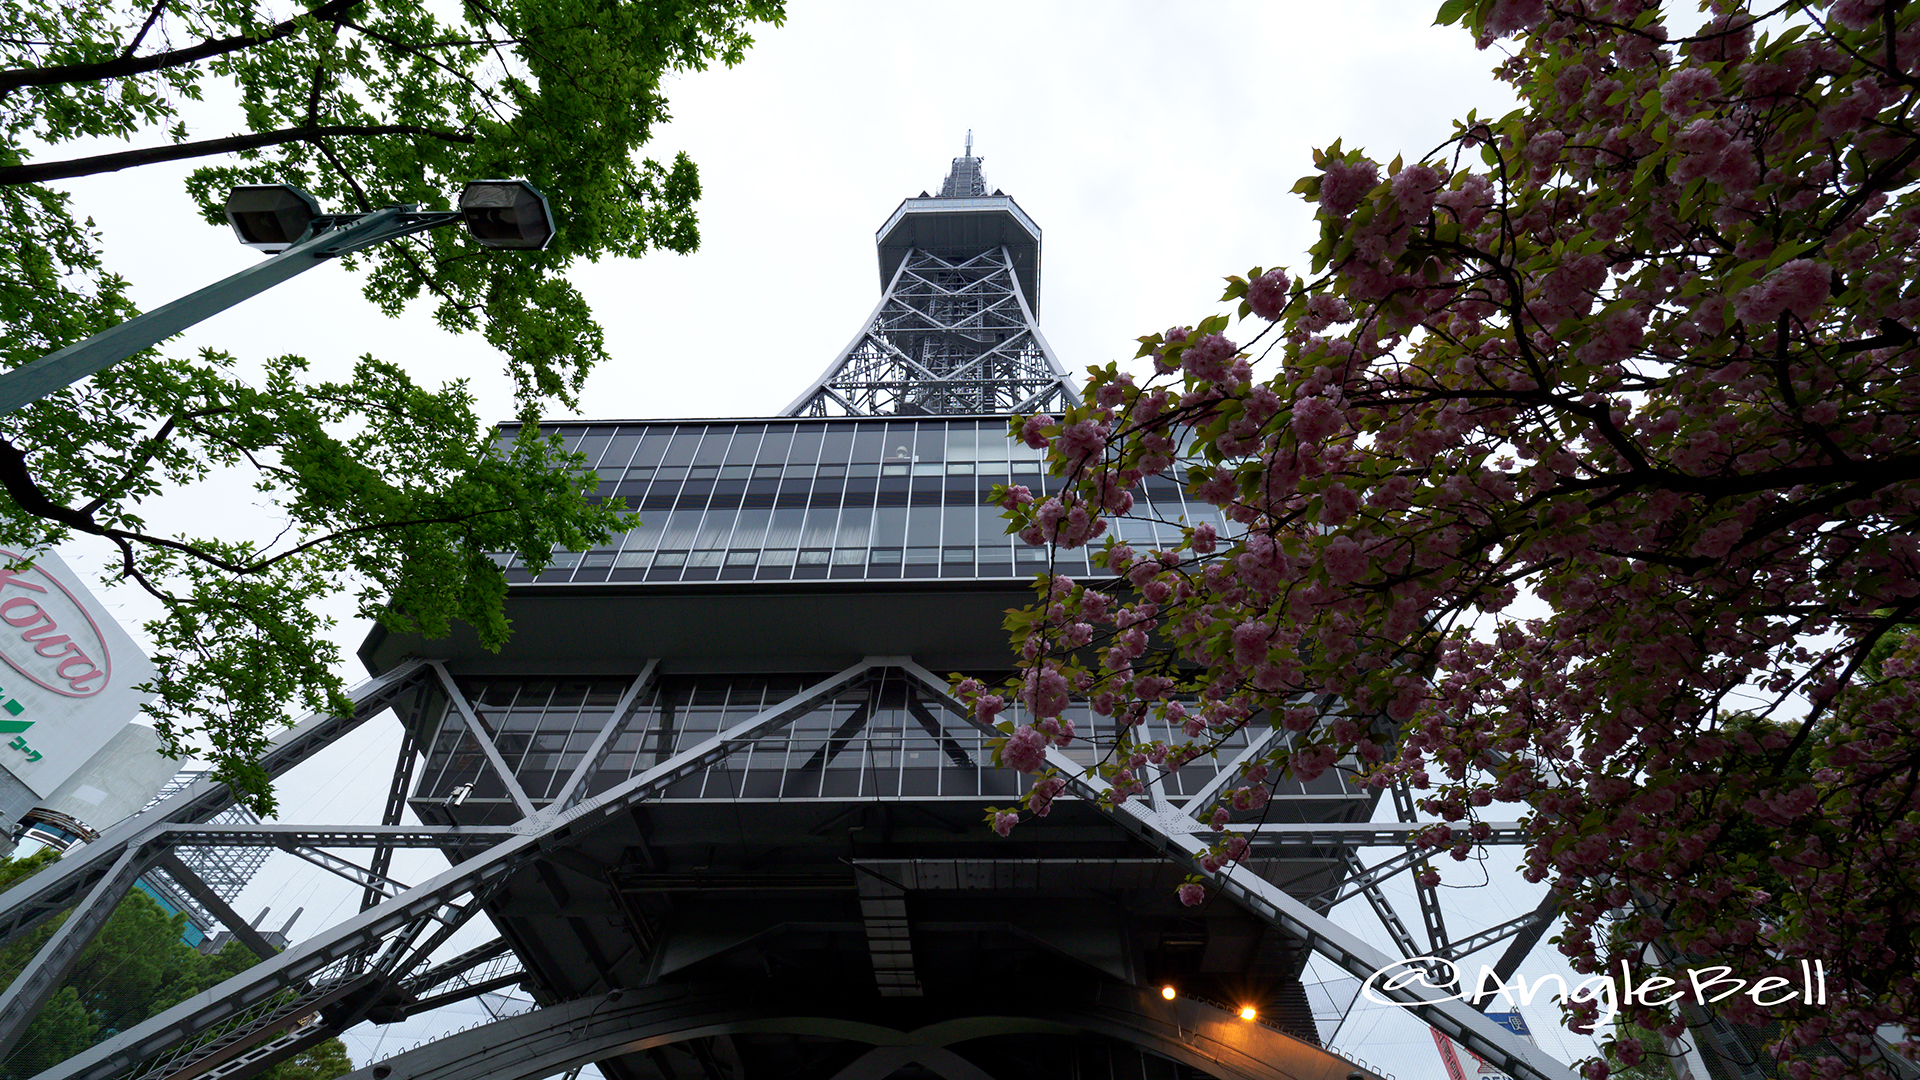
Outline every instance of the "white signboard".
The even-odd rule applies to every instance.
[[[57,555],[50,552],[26,553],[0,549],[0,765],[42,797],[51,793],[99,751],[151,697],[132,689],[155,675],[150,661]]]

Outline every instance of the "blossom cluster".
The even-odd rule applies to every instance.
[[[1211,816],[1220,838],[1203,870],[1224,873],[1239,854],[1230,823],[1259,813],[1277,776],[1411,789],[1436,822],[1421,841],[1441,861],[1472,857],[1496,802],[1528,827],[1527,877],[1555,889],[1568,922],[1558,944],[1579,969],[1598,973],[1647,947],[1758,973],[1816,956],[1829,966],[1832,1002],[1772,1009],[1780,1068],[1788,1077],[1893,1075],[1874,1033],[1887,1024],[1920,1031],[1920,661],[1920,351],[1920,7],[1867,0],[1787,4],[1780,12],[1717,1],[1704,27],[1681,35],[1653,0],[1455,0],[1441,14],[1506,51],[1497,71],[1524,104],[1498,121],[1467,116],[1440,151],[1409,165],[1330,145],[1296,188],[1315,207],[1321,232],[1307,274],[1259,268],[1227,282],[1236,310],[1141,338],[1142,372],[1095,369],[1083,405],[1056,417],[1015,418],[1015,434],[1048,449],[1055,491],[1007,493],[1010,527],[1033,544],[1092,545],[1104,578],[1042,578],[1036,606],[1014,617],[1022,674],[1004,691],[962,687],[975,704],[1019,699],[1031,722],[1007,729],[1000,761],[1039,777],[1026,811],[1041,815],[1059,789],[1044,750],[1075,736],[1061,715],[1077,696],[1111,728],[1099,768],[1121,801],[1249,723],[1283,726],[1291,737],[1228,784]],[[1220,514],[1161,550],[1138,551],[1104,532],[1151,476],[1171,476]],[[1671,1037],[1685,1026],[1669,1008],[1634,1004],[1626,1022]],[[1620,1034],[1608,1051],[1628,1062],[1665,1050]],[[1757,1007],[1728,1002],[1726,1016],[1754,1023]],[[1143,718],[1175,738],[1145,739]]]

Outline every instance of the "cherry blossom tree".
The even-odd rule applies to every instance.
[[[1015,706],[999,760],[1037,777],[1022,806],[995,812],[1002,832],[1047,811],[1062,782],[1042,768],[1044,747],[1074,739],[1069,700],[1089,703],[1117,799],[1247,724],[1282,725],[1295,737],[1238,776],[1212,813],[1216,828],[1259,812],[1273,778],[1340,772],[1356,785],[1410,785],[1435,821],[1422,840],[1437,857],[1470,858],[1490,816],[1523,815],[1531,838],[1524,873],[1556,890],[1568,922],[1558,944],[1579,970],[1604,973],[1655,945],[1666,957],[1796,980],[1801,958],[1825,962],[1828,1001],[1760,1006],[1742,995],[1717,1005],[1735,1021],[1782,1023],[1773,1051],[1786,1077],[1892,1075],[1875,1029],[1920,1020],[1920,704],[1915,691],[1920,603],[1919,141],[1920,9],[1896,0],[1716,4],[1702,16],[1647,0],[1447,0],[1438,20],[1471,30],[1523,105],[1497,121],[1469,114],[1432,153],[1388,163],[1333,143],[1298,187],[1322,227],[1306,273],[1260,268],[1227,281],[1233,311],[1143,338],[1136,365],[1092,370],[1084,409],[1014,420],[1015,435],[1049,451],[1053,487],[1002,491],[1014,529],[1030,543],[1091,548],[1106,576],[1041,579],[1038,604],[1013,619],[1022,666],[1006,688],[959,684],[983,718]],[[1105,534],[1145,478],[1172,475],[1221,519],[1186,523],[1167,550],[1137,550]],[[1673,1007],[1632,1004],[1631,1027],[1679,1034]],[[1665,1048],[1616,1035],[1607,1055],[1631,1067]],[[1226,832],[1207,865],[1227,874],[1245,846]]]

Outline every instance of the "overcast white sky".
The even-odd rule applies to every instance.
[[[1425,155],[1473,108],[1499,115],[1511,100],[1487,75],[1497,57],[1476,51],[1464,32],[1429,26],[1438,0],[1355,2],[977,2],[964,5],[793,1],[787,26],[765,30],[742,66],[670,80],[674,123],[656,133],[653,157],[685,149],[699,164],[705,188],[699,253],[577,267],[574,276],[602,317],[615,361],[592,377],[583,410],[601,418],[762,415],[782,408],[855,333],[879,294],[872,234],[902,198],[936,188],[971,128],[990,185],[1011,194],[1044,230],[1041,327],[1069,370],[1132,356],[1135,337],[1211,313],[1225,274],[1304,261],[1314,222],[1290,187],[1312,169],[1310,151],[1340,138],[1386,159]],[[489,415],[511,411],[498,359],[480,340],[443,334],[423,309],[389,321],[361,298],[351,274],[330,265],[200,326],[182,345],[227,348],[247,362],[290,351],[309,357],[320,374],[340,371],[366,351],[403,362],[422,380],[469,379]],[[259,258],[195,218],[174,168],[72,183],[69,189],[106,232],[111,265],[149,308]],[[378,723],[283,782],[284,821],[377,821],[398,733]],[[279,855],[239,906],[247,915],[271,904],[273,925],[304,904],[298,937],[350,912],[358,892]],[[1390,1008],[1355,1013],[1338,1044],[1404,1079],[1441,1075],[1426,1029]],[[1532,909],[1540,890],[1503,871],[1496,887],[1463,891],[1457,936]],[[363,1026],[349,1042],[357,1064],[430,1035],[416,1023],[388,1033]],[[177,500],[178,512],[259,515],[241,492]],[[1545,1047],[1565,1059],[1578,1052],[1557,1034],[1553,1008],[1526,1010]],[[428,858],[402,852],[394,873],[415,881],[437,869]],[[1544,945],[1527,974],[1563,970]],[[365,628],[348,622],[339,636],[349,658]],[[138,621],[139,604],[113,597],[127,621]],[[72,548],[71,562],[98,565],[99,554]],[[445,1021],[459,1027],[480,1018],[472,1009]],[[1395,901],[1418,923],[1409,891]],[[1380,937],[1369,917],[1352,925]]]

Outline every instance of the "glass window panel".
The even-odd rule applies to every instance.
[[[832,561],[835,565],[863,565],[866,560],[866,550],[862,548],[842,548],[834,550]]]
[[[728,547],[728,538],[732,532],[736,511],[729,509],[710,511],[701,516],[701,521],[694,546],[700,548],[716,549]]]
[[[801,527],[807,511],[791,508],[773,509],[764,547],[771,548],[795,548],[800,546]]]
[[[936,565],[939,561],[940,548],[935,547],[913,547],[905,549],[905,562],[909,565]]]
[[[731,567],[751,567],[757,564],[758,558],[758,552],[750,550],[735,550],[727,553],[725,565]]]
[[[984,424],[977,434],[977,455],[979,461],[999,463],[1003,466],[1008,460],[1012,441],[1005,426],[1001,424]]]
[[[752,472],[752,466],[743,464],[730,464],[719,467],[718,480],[745,480],[750,479]]]
[[[908,516],[908,509],[903,507],[883,507],[874,511],[872,530],[872,543],[876,545],[901,546],[905,541]]]
[[[883,455],[886,435],[884,426],[877,424],[861,424],[855,431],[850,460],[856,463],[877,463]]]
[[[977,541],[981,546],[996,547],[1005,544],[1009,538],[1005,531],[1007,523],[998,507],[985,506],[974,509],[974,532]]]
[[[756,425],[742,425],[733,438],[724,456],[724,462],[729,465],[750,465],[755,459],[763,439],[763,430]]]
[[[946,436],[947,450],[947,460],[951,463],[977,461],[978,433],[971,423],[959,422],[948,427]]]
[[[716,567],[722,564],[726,552],[715,550],[697,550],[689,553],[686,565],[693,567]]]
[[[977,530],[976,520],[977,514],[976,508],[971,506],[950,507],[943,508],[942,514],[945,523],[944,536],[944,544],[951,547],[970,546],[974,541]]]
[[[733,535],[731,545],[736,548],[751,548],[761,546],[765,542],[769,524],[773,511],[761,508],[748,508],[740,511]]]
[[[686,425],[677,427],[672,430],[672,439],[660,464],[671,466],[684,466],[692,463],[703,430],[699,426]]]
[[[672,430],[649,429],[642,435],[640,444],[636,450],[630,464],[634,466],[651,466],[658,465],[662,459],[671,439]]]
[[[611,437],[607,435],[588,435],[580,440],[578,444],[574,449],[585,457],[587,466],[592,467],[596,465],[602,453],[611,441]]]
[[[642,439],[636,431],[614,435],[597,465],[602,468],[612,467],[617,468],[626,467]]]
[[[870,562],[875,565],[897,565],[901,563],[903,551],[899,548],[874,548],[871,553]]]
[[[679,567],[685,565],[687,555],[686,551],[664,551],[657,554],[654,561],[654,566],[664,568]]]
[[[843,464],[848,461],[854,442],[854,431],[850,425],[835,425],[828,428],[824,435],[819,461],[823,463]]]
[[[798,564],[803,566],[812,565],[827,565],[832,552],[824,550],[803,550],[799,552]]]
[[[761,567],[789,567],[794,564],[796,553],[791,549],[768,549],[761,552],[760,563]]]
[[[914,447],[915,461],[923,463],[944,461],[946,456],[945,451],[945,437],[947,433],[947,426],[945,422],[929,421],[916,424],[917,432]]]
[[[779,465],[785,461],[791,444],[792,432],[788,427],[777,425],[770,425],[763,437],[755,457],[757,463]]]
[[[834,546],[838,520],[840,512],[837,507],[814,507],[806,512],[805,524],[799,546],[803,548],[829,548]]]
[[[883,442],[883,475],[905,475],[903,470],[913,461],[916,430],[913,424],[891,424],[887,427]]]
[[[717,466],[725,457],[732,437],[733,425],[713,425],[705,429],[704,436],[691,464],[705,466]]]
[[[626,568],[643,567],[648,566],[651,558],[651,548],[646,549],[623,551],[616,556],[613,565],[617,568]]]
[[[817,465],[820,459],[822,441],[824,436],[824,427],[817,425],[808,425],[794,430],[793,443],[788,455],[789,464]]]
[[[913,545],[937,546],[940,542],[940,518],[942,511],[940,507],[915,506],[908,509],[908,544]]]
[[[869,509],[859,508],[849,508],[842,511],[838,535],[838,546],[847,548],[868,546],[875,512]]]
[[[692,547],[704,514],[696,510],[677,510],[660,516],[667,519],[659,547],[684,549]]]

